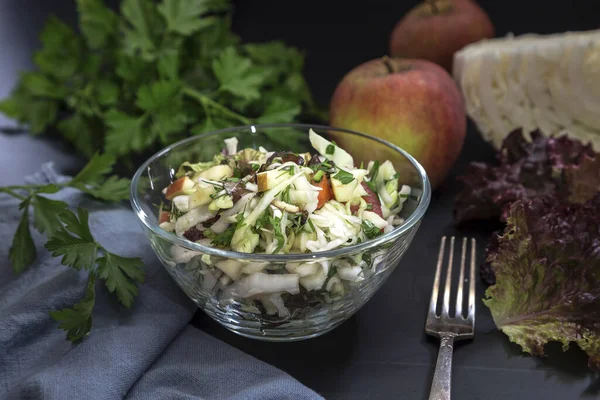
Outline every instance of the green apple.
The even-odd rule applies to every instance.
[[[466,131],[466,114],[460,91],[450,76],[443,68],[429,61],[383,57],[363,63],[346,74],[335,90],[330,103],[330,125],[337,128],[344,128],[378,137],[395,144],[417,159],[424,167],[434,189],[443,181],[462,150]],[[355,164],[377,159],[381,162],[390,159],[400,174],[411,169],[401,165],[398,157],[386,147],[352,135],[339,135],[332,131],[331,135],[339,146],[347,150],[354,158]]]

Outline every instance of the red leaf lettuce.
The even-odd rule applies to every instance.
[[[600,369],[600,192],[584,204],[569,204],[553,196],[540,197],[529,201],[518,201],[512,204],[507,213],[507,228],[494,245],[495,250],[487,252],[487,260],[495,275],[496,283],[488,288],[484,302],[489,308],[497,326],[527,353],[543,356],[545,344],[551,341],[561,342],[565,350],[573,341],[588,354],[590,367]]]
[[[476,162],[470,164],[466,174],[459,178],[464,187],[455,200],[454,219],[458,223],[470,220],[499,219],[504,222],[511,204],[518,200],[527,200],[550,195],[571,203],[582,203],[594,196],[600,189],[600,156],[593,151],[591,145],[584,145],[579,141],[563,136],[557,138],[545,136],[538,131],[531,133],[531,141],[527,141],[519,129],[507,136],[497,156],[498,165],[494,166]]]

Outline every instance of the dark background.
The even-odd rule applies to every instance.
[[[227,331],[198,311],[193,324],[218,338],[286,371],[328,399],[427,399],[438,343],[423,336],[423,327],[439,240],[442,235],[469,235],[478,238],[480,260],[491,227],[481,225],[458,230],[453,226],[451,217],[452,199],[459,188],[454,179],[471,160],[491,160],[493,154],[470,123],[465,149],[447,181],[434,195],[429,209],[413,244],[396,270],[374,298],[353,317],[335,330],[321,337],[303,342],[283,344],[265,343],[239,337]],[[305,74],[318,102],[325,107],[336,85],[346,72],[363,62],[386,54],[389,34],[397,21],[416,1],[367,1],[315,0],[291,1],[235,0],[234,30],[245,42],[280,39],[307,51]],[[456,399],[569,399],[600,397],[600,381],[587,369],[585,354],[576,348],[562,354],[559,346],[548,346],[549,359],[543,360],[525,355],[501,333],[496,330],[487,309],[478,303],[475,341],[457,345],[454,359],[453,394]],[[37,45],[37,36],[49,14],[53,13],[74,24],[76,19],[75,8],[71,0],[34,1],[30,0],[0,0],[0,98],[5,96],[16,82],[18,70],[31,68],[30,56]],[[482,0],[478,3],[486,9],[495,25],[498,37],[511,33],[549,33],[600,28],[600,2],[593,0],[562,1],[520,0]],[[53,161],[65,172],[77,167],[78,162],[57,143],[23,134],[0,134],[0,185],[21,183],[23,176],[36,172],[42,162]],[[0,127],[11,126],[11,122],[0,116]],[[478,298],[483,296],[484,286],[478,281]],[[108,1],[114,7],[119,1]]]

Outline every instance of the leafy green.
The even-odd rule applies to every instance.
[[[32,238],[29,226],[28,213],[28,204],[25,204],[23,212],[9,251],[9,259],[13,267],[13,270],[17,273],[21,272],[36,259],[36,248]]]
[[[252,66],[252,61],[238,54],[234,47],[226,47],[217,59],[213,60],[212,69],[220,84],[220,90],[229,92],[236,96],[249,100],[260,98],[259,88],[260,88],[265,79],[265,75],[264,71]]]
[[[544,344],[553,341],[561,342],[565,351],[572,341],[589,355],[589,366],[596,369],[600,368],[600,248],[600,192],[595,197],[583,204],[566,204],[555,197],[547,196],[528,201],[519,200],[511,205],[507,217],[507,225],[503,233],[498,239],[494,249],[488,252],[487,259],[496,277],[496,283],[488,288],[484,302],[489,308],[497,326],[527,353],[544,356]]]
[[[355,179],[353,175],[350,173],[346,171],[340,169],[338,173],[333,176],[333,178],[339,180],[341,183],[345,185],[350,183],[351,182]]]
[[[269,222],[273,229],[274,238],[277,242],[277,246],[273,252],[273,253],[277,253],[283,248],[285,243],[285,239],[286,239],[281,227],[281,218],[269,216]]]
[[[463,185],[463,189],[457,196],[454,207],[454,219],[458,223],[470,220],[499,219],[504,222],[511,204],[517,200],[526,200],[548,195],[555,195],[568,202],[577,203],[585,202],[600,190],[600,154],[594,152],[590,144],[586,145],[565,135],[558,137],[548,137],[537,131],[531,133],[532,140],[527,142],[521,130],[516,130],[506,137],[497,156],[500,165],[492,165],[476,162],[470,164],[465,175],[459,178]]]
[[[85,269],[89,270],[93,268],[99,246],[95,241],[89,229],[88,222],[88,213],[86,209],[78,208],[76,216],[72,211],[67,209],[59,216],[65,227],[56,232],[48,241],[45,246],[50,251],[54,257],[62,256],[61,264],[80,270]]]
[[[382,231],[378,228],[371,222],[367,220],[363,220],[362,224],[362,228],[365,235],[368,239],[372,239],[382,234]]]
[[[84,298],[72,307],[52,312],[51,316],[60,323],[60,328],[67,330],[67,338],[72,341],[78,341],[88,334],[91,328],[91,314],[95,299],[94,285],[96,278],[102,279],[110,292],[116,292],[118,298],[124,306],[130,307],[137,292],[136,282],[143,282],[144,276],[139,258],[126,258],[109,252],[96,242],[89,227],[89,216],[87,210],[78,207],[76,214],[70,210],[66,202],[51,199],[43,195],[58,193],[63,187],[74,187],[100,200],[109,201],[119,201],[129,198],[129,180],[110,175],[116,159],[111,155],[95,153],[85,167],[72,179],[66,183],[0,187],[0,191],[21,200],[19,207],[23,211],[9,253],[9,259],[15,272],[19,273],[32,264],[36,257],[36,248],[29,228],[29,209],[33,208],[33,220],[35,228],[48,237],[45,247],[55,257],[61,257],[61,264],[77,269],[89,271],[88,287]]]
[[[236,224],[231,224],[226,230],[221,233],[217,234],[212,234],[215,235],[211,237],[207,235],[211,240],[211,245],[222,247],[226,247],[230,245],[236,228]],[[210,232],[212,231],[205,231],[205,235]]]
[[[377,181],[379,169],[379,161],[375,160],[371,169],[368,176],[369,179],[365,181],[365,182],[372,192],[377,193]]]
[[[120,301],[124,306],[129,307],[132,305],[134,297],[137,296],[138,292],[135,282],[143,283],[144,279],[144,274],[141,268],[143,262],[138,258],[126,258],[106,251],[105,255],[97,259],[98,265],[98,276],[106,281],[106,285],[110,292],[116,292]]]
[[[279,41],[242,44],[239,38],[231,32],[231,1],[224,0],[122,0],[118,14],[105,6],[101,0],[76,0],[80,28],[75,30],[53,16],[49,19],[40,37],[42,46],[33,59],[38,70],[24,73],[9,98],[0,101],[0,112],[27,126],[32,133],[58,132],[80,153],[90,159],[99,148],[127,165],[139,154],[147,154],[185,137],[222,128],[253,123],[275,123],[309,119],[309,122],[322,122],[327,118],[316,106],[302,73],[304,65],[304,53]],[[289,139],[273,134],[273,139],[285,143]]]
[[[92,313],[95,302],[95,286],[96,278],[94,274],[90,274],[88,280],[84,297],[81,301],[77,303],[71,308],[64,308],[60,310],[50,312],[50,316],[55,320],[59,322],[59,328],[67,331],[67,339],[72,342],[79,342],[90,333],[92,326]]]
[[[32,198],[32,203],[34,211],[34,224],[37,230],[41,233],[45,233],[50,236],[62,228],[61,220],[60,220],[59,215],[68,208],[66,202],[49,199],[43,196],[35,195]]]

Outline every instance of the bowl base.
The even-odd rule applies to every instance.
[[[230,331],[236,334],[248,338],[268,342],[296,342],[318,337],[331,331],[338,327],[343,321],[340,322],[326,329],[313,332],[308,330],[304,333],[298,332],[287,332],[283,336],[281,331],[271,329],[253,330],[255,329],[250,330],[246,328],[239,329],[241,328],[239,326],[227,324],[221,321],[216,321]]]

